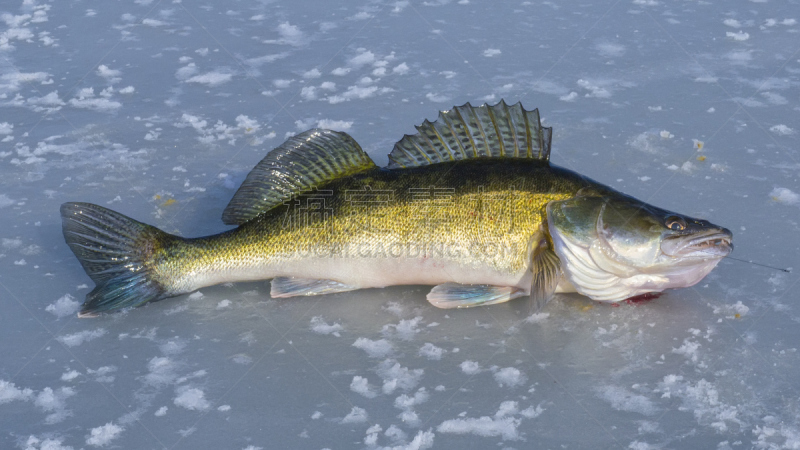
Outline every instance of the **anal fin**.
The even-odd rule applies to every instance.
[[[515,287],[505,286],[481,285],[472,285],[453,283],[445,283],[436,286],[427,294],[427,299],[432,305],[442,309],[463,308],[501,303],[526,295],[521,289]]]
[[[532,262],[531,266],[532,274],[531,298],[534,312],[539,311],[548,303],[555,293],[563,274],[561,266],[560,260],[550,245],[543,232],[541,232],[535,236],[533,244],[535,246],[532,255]]]
[[[277,277],[272,280],[270,295],[274,298],[285,298],[299,296],[307,296],[328,294],[349,291],[359,289],[358,287],[348,285],[333,280],[321,279],[312,279],[292,277]]]

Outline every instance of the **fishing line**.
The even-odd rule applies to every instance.
[[[791,273],[791,268],[781,268],[760,263],[755,262],[751,260],[746,260],[737,258],[730,256],[725,256],[724,259],[731,259],[737,261],[751,264],[779,271],[786,273]],[[703,253],[714,254],[710,252],[703,251]]]
[[[783,268],[776,267],[768,265],[755,262],[751,260],[747,260],[735,258],[736,257],[727,256],[724,258],[734,260],[759,266],[776,270],[787,273],[791,273],[791,269]]]

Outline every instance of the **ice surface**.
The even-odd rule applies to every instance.
[[[658,448],[779,449],[800,447],[800,325],[796,268],[800,267],[800,53],[797,1],[672,2],[645,0],[587,2],[491,1],[251,2],[60,2],[11,0],[0,3],[0,343],[0,449],[54,450],[89,448],[356,448],[408,450],[434,448]],[[397,287],[277,301],[269,298],[269,283],[231,283],[113,315],[79,320],[74,315],[93,284],[63,241],[58,208],[65,201],[90,201],[184,237],[222,233],[221,212],[251,168],[286,137],[314,126],[348,131],[381,166],[395,142],[443,108],[502,99],[540,110],[545,125],[554,127],[552,161],[651,203],[727,226],[734,234],[736,258],[794,271],[786,272],[728,259],[695,287],[669,292],[654,301],[610,307],[573,295],[558,295],[541,311],[533,311],[524,299],[490,307],[444,312],[424,300],[430,287]]]

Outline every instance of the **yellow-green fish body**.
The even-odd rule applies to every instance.
[[[174,283],[176,273],[189,274],[179,283],[183,292],[222,282],[284,277],[329,279],[358,288],[381,287],[398,284],[438,284],[450,281],[460,283],[518,285],[529,271],[532,238],[543,227],[547,202],[571,197],[588,184],[587,180],[571,172],[534,161],[467,161],[394,171],[377,168],[320,186],[317,190],[300,196],[261,215],[230,232],[197,239],[176,239],[163,251],[170,254],[155,271]]]
[[[325,130],[311,130],[294,137],[269,154],[250,174],[222,216],[225,222],[239,227],[217,235],[191,239],[173,236],[101,207],[84,203],[67,203],[62,206],[65,238],[98,287],[87,296],[83,316],[177,295],[224,282],[272,279],[272,297],[311,295],[404,284],[436,284],[427,299],[439,307],[461,307],[496,303],[529,294],[542,305],[557,291],[575,290],[613,302],[642,291],[622,286],[634,276],[647,292],[674,286],[639,268],[631,276],[614,255],[625,253],[596,250],[612,258],[591,256],[591,243],[583,256],[580,249],[599,232],[597,226],[576,227],[569,217],[585,210],[602,220],[609,204],[639,202],[576,173],[548,164],[551,130],[540,126],[537,111],[525,111],[519,104],[510,107],[503,103],[475,108],[467,105],[442,113],[436,122],[424,122],[416,135],[404,137],[392,151],[389,168],[377,168],[349,135]],[[717,237],[714,246],[730,248],[730,232],[705,222],[703,233]],[[703,276],[725,253],[724,249],[704,258]],[[652,215],[677,216],[642,203]],[[601,206],[574,200],[585,198],[605,199]],[[704,222],[681,217],[685,228]]]

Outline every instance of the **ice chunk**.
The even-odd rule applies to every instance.
[[[223,299],[217,304],[216,309],[223,309],[228,307],[233,303],[228,299]]]
[[[303,78],[308,79],[312,79],[321,77],[321,73],[319,69],[315,68],[305,72],[302,74]]]
[[[309,101],[314,100],[317,98],[316,93],[317,88],[313,86],[306,86],[301,89],[301,93],[300,94],[303,99]]]
[[[693,362],[698,362],[698,354],[697,352],[701,345],[701,344],[695,341],[691,341],[688,339],[684,339],[683,343],[680,347],[672,349],[672,353],[682,355],[688,359]]]
[[[430,92],[426,94],[426,98],[431,101],[434,102],[444,102],[449,100],[449,97],[442,95]]]
[[[325,322],[323,317],[319,316],[316,316],[311,319],[311,328],[314,333],[325,335],[332,334],[337,337],[341,337],[340,332],[345,329],[338,323],[329,324]]]
[[[375,62],[376,58],[374,53],[363,48],[360,48],[356,51],[360,52],[349,60],[349,64],[356,67],[360,67],[367,64],[371,64]]]
[[[202,84],[206,85],[210,87],[214,87],[228,82],[232,79],[233,75],[232,73],[223,72],[217,71],[212,71],[200,75],[196,75],[191,77],[186,80],[187,83],[195,83]]]
[[[66,399],[75,395],[75,391],[69,387],[65,387],[55,390],[49,387],[45,387],[37,396],[33,403],[44,412],[51,413],[45,419],[46,424],[53,424],[63,421],[66,417],[71,415],[71,412],[66,409]]]
[[[626,49],[624,45],[619,44],[610,42],[600,42],[595,45],[596,50],[603,56],[610,57],[618,57],[624,54]]]
[[[69,446],[64,446],[61,439],[46,438],[42,440],[31,434],[25,442],[25,447],[20,447],[26,450],[73,450],[73,447]]]
[[[402,320],[397,324],[388,324],[383,326],[382,332],[386,337],[395,336],[403,340],[411,340],[415,334],[419,333],[420,331],[418,327],[423,317],[418,316],[412,319]]]
[[[783,124],[779,124],[774,126],[770,127],[770,131],[778,135],[782,135],[782,136],[794,134],[795,130]]]
[[[110,422],[102,426],[94,428],[90,431],[90,435],[86,441],[87,444],[93,446],[104,446],[108,444],[117,437],[123,430],[123,428],[111,422]]]
[[[461,363],[460,367],[463,372],[468,375],[472,375],[478,373],[480,370],[480,366],[477,362],[468,360]]]
[[[293,46],[302,46],[306,40],[304,33],[296,26],[292,25],[288,22],[284,22],[279,25],[277,29],[278,32],[281,37],[278,41],[278,43],[287,44]]]
[[[447,351],[439,347],[438,347],[431,343],[425,343],[419,350],[418,354],[425,357],[430,360],[441,360],[442,355]]]
[[[15,384],[4,380],[0,380],[0,405],[18,400],[26,401],[31,399],[33,394],[32,390],[28,388],[22,389],[17,388]]]
[[[405,63],[401,63],[393,68],[392,72],[399,75],[403,75],[408,73],[409,69],[408,65],[404,62]]]
[[[115,377],[110,374],[116,371],[118,369],[114,366],[102,366],[95,370],[87,368],[87,374],[94,375],[97,382],[113,382]]]
[[[391,343],[385,339],[375,340],[371,340],[366,338],[360,337],[351,345],[365,351],[370,358],[382,358],[388,355],[393,351],[393,347]]]
[[[367,398],[373,398],[377,396],[377,393],[372,385],[369,384],[367,379],[363,377],[359,376],[354,376],[350,386],[351,391],[355,392]]]
[[[406,395],[408,394],[403,394],[396,398],[394,402],[394,406],[399,409],[410,409],[417,405],[425,402],[429,399],[429,395],[424,387],[422,387],[412,396]]]
[[[106,330],[102,328],[94,330],[86,330],[71,334],[60,336],[56,339],[60,342],[69,347],[73,347],[81,345],[82,343],[90,341],[100,337],[106,334]]]
[[[392,359],[387,359],[380,363],[376,370],[378,374],[384,382],[381,390],[386,394],[391,394],[394,390],[399,389],[404,391],[408,391],[416,387],[424,373],[424,369],[411,369],[402,366],[396,361]]]
[[[718,306],[713,306],[713,314],[720,314],[724,315],[728,319],[740,318],[744,316],[749,312],[750,308],[742,303],[741,301],[738,301],[734,304],[725,304]]]
[[[580,79],[576,82],[579,86],[589,91],[586,95],[586,97],[603,98],[607,98],[611,97],[611,92],[605,88],[601,86],[599,82],[595,81],[593,82],[588,80]]]
[[[518,403],[515,401],[503,401],[500,406],[496,414],[495,413],[495,418],[500,418],[511,415],[512,416],[518,412]]]
[[[159,19],[145,18],[147,19],[142,20],[142,24],[147,26],[154,27],[159,27],[168,25],[168,23],[164,21],[158,20]]]
[[[69,294],[65,294],[53,303],[49,305],[44,310],[57,316],[59,319],[77,313],[80,307],[80,302],[76,300]]]
[[[172,383],[177,376],[175,373],[176,365],[173,361],[166,357],[153,357],[148,363],[148,368],[149,372],[144,377],[145,384],[150,386],[157,387],[163,385]]]
[[[176,391],[177,395],[173,402],[176,405],[191,410],[195,410],[202,411],[207,410],[210,406],[209,402],[205,399],[205,393],[200,389],[187,386],[181,386]]]
[[[635,393],[623,387],[610,385],[606,385],[596,389],[600,398],[610,403],[612,408],[622,411],[633,412],[645,415],[653,415],[659,410],[652,401],[646,397]]]
[[[521,419],[511,417],[507,417],[496,419],[486,416],[478,418],[454,419],[447,420],[443,422],[437,427],[437,431],[442,433],[465,434],[473,434],[478,436],[489,437],[499,436],[504,440],[515,440],[519,439],[517,427],[520,425]]]
[[[519,387],[527,381],[526,375],[516,368],[512,367],[507,367],[501,369],[494,373],[494,378],[500,387]]]
[[[71,370],[62,374],[61,379],[63,381],[70,381],[80,376],[79,372],[75,370]]]
[[[735,28],[741,28],[741,23],[737,20],[732,18],[728,18],[723,21],[723,23],[727,26]]]
[[[100,65],[97,70],[97,74],[102,77],[112,80],[116,78],[118,80],[118,76],[122,74],[120,70],[111,69],[105,65]]]
[[[340,423],[344,424],[363,423],[367,421],[368,415],[366,411],[362,408],[354,406],[351,410],[351,412],[342,419]]]
[[[559,97],[559,100],[568,102],[572,102],[576,100],[578,96],[577,92],[572,91],[567,94],[563,95]]]
[[[322,119],[317,122],[317,128],[329,129],[339,131],[345,131],[350,129],[353,125],[353,121],[334,120],[328,119]]]
[[[748,40],[750,36],[748,33],[742,31],[738,31],[736,32],[726,32],[726,37],[727,37],[734,40],[735,41],[743,41]]]

